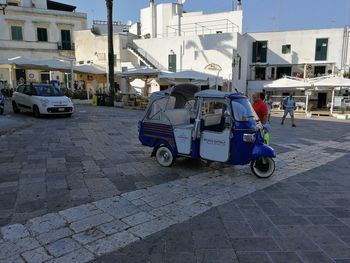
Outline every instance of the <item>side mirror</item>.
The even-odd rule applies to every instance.
[[[225,110],[224,112],[224,116],[225,118],[230,117],[231,117],[231,114],[229,110]]]

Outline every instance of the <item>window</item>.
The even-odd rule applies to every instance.
[[[25,92],[24,91],[25,86],[23,85],[21,85],[17,87],[17,92],[21,93]]]
[[[27,95],[32,95],[32,88],[28,85],[26,85],[24,89],[23,93]]]
[[[241,75],[242,65],[241,61],[243,60],[240,58],[239,59],[239,66],[238,79],[241,80]]]
[[[18,0],[7,0],[7,5],[10,6],[19,6],[19,2],[21,1]]]
[[[275,69],[273,66],[271,69],[271,74],[270,79],[275,79]]]
[[[128,67],[122,67],[122,72],[124,72],[128,71]]]
[[[114,67],[118,66],[117,65],[117,56],[118,55],[114,54]]]
[[[70,30],[61,30],[61,38],[62,46],[62,50],[72,50],[72,49],[71,37]]]
[[[322,39],[316,39],[316,45],[315,60],[318,61],[323,61],[327,60],[328,44],[328,39],[324,38]]]
[[[48,42],[48,38],[47,29],[45,28],[37,28],[37,33],[38,41],[43,42]]]
[[[22,27],[18,26],[11,26],[11,28],[12,40],[21,41],[23,40]]]
[[[267,46],[268,42],[266,41],[255,41],[257,42],[253,42],[253,61],[251,62],[255,63],[259,62],[263,63],[267,62]]]
[[[282,54],[290,54],[291,52],[291,45],[289,44],[285,45],[282,45]]]
[[[284,76],[291,76],[292,74],[292,67],[278,67],[277,70],[277,79],[282,78]]]
[[[168,65],[168,71],[172,72],[176,72],[176,54],[169,54]]]
[[[84,61],[79,61],[78,63],[79,65],[83,65],[84,63]]]
[[[315,66],[314,69],[314,75],[315,77],[324,76],[326,73],[326,66]]]
[[[239,122],[254,121],[258,120],[258,118],[256,114],[251,105],[247,99],[236,99],[231,102],[234,120]]]
[[[266,78],[266,68],[264,67],[256,67],[255,70],[255,80],[265,80]]]

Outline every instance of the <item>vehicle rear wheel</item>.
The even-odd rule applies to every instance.
[[[275,170],[275,163],[273,159],[269,157],[261,157],[251,162],[251,169],[254,175],[258,177],[258,178],[262,178],[265,179],[271,177]]]
[[[20,110],[17,105],[16,102],[13,101],[12,104],[13,108],[13,112],[17,114],[20,113]]]
[[[173,163],[175,158],[174,157],[172,153],[169,148],[165,147],[166,146],[162,146],[158,148],[156,152],[156,157],[157,161],[160,165],[164,167],[168,167],[172,166]]]
[[[33,107],[33,115],[35,118],[39,118],[41,115],[39,109],[35,104]]]

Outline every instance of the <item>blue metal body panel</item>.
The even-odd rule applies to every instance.
[[[266,157],[275,158],[276,156],[274,149],[269,146],[265,144],[256,144],[253,149],[252,156],[252,160],[254,160],[260,157]]]
[[[197,140],[192,140],[191,156],[191,158],[195,159],[199,157],[199,153],[200,141],[199,139],[195,139]]]
[[[143,145],[155,148],[155,149],[159,147],[160,145],[164,145],[168,147],[172,152],[175,157],[177,154],[177,150],[172,126],[168,125],[154,123],[148,122],[140,122],[139,125],[139,139],[142,144]]]
[[[248,133],[249,134],[256,134],[256,123],[254,122],[236,122],[233,129],[233,137],[231,141],[231,152],[230,163],[234,165],[244,165],[249,163],[252,159],[252,152],[256,142],[244,142],[243,139],[243,135]]]

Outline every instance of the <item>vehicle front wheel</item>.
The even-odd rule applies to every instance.
[[[275,170],[275,163],[273,159],[269,157],[261,157],[251,162],[251,169],[254,175],[258,177],[258,178],[262,178],[264,179],[268,178],[273,175],[273,174]]]
[[[39,118],[41,115],[39,109],[35,104],[33,107],[33,115],[35,118]]]
[[[20,113],[20,110],[17,105],[16,102],[13,101],[12,104],[13,108],[13,112],[17,114],[18,113]]]
[[[4,111],[4,109],[0,108],[0,115],[2,115]]]
[[[70,118],[72,115],[72,113],[68,114],[66,114],[65,117]]]
[[[156,157],[157,161],[160,165],[164,167],[168,167],[172,166],[173,163],[175,158],[174,157],[172,153],[169,148],[165,147],[166,146],[162,146],[158,148],[156,152]]]

